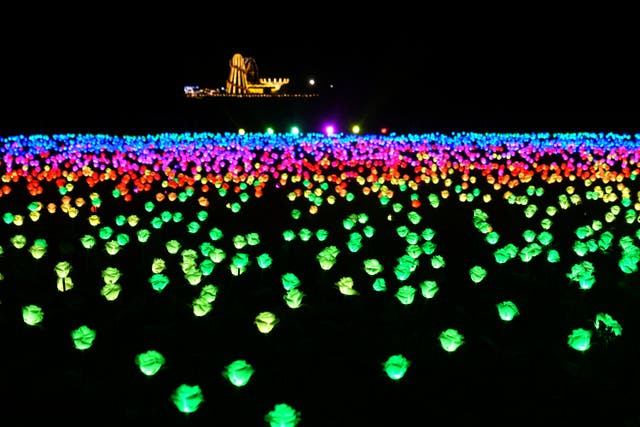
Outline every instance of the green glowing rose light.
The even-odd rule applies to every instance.
[[[504,301],[496,305],[497,307],[499,316],[503,321],[508,322],[513,321],[514,317],[520,314],[518,309],[516,305],[511,301]]]
[[[347,242],[347,246],[350,251],[354,253],[359,251],[362,247],[363,246],[362,241],[363,239],[361,234],[357,232],[352,232],[350,235],[349,241]]]
[[[93,236],[86,234],[88,235],[81,236],[80,241],[82,245],[85,249],[91,249],[95,246],[96,242],[96,240]]]
[[[608,251],[612,245],[613,244],[614,236],[610,231],[604,231],[599,237],[597,243],[600,250],[604,252]]]
[[[253,375],[255,371],[253,367],[248,363],[244,360],[235,360],[225,367],[222,374],[231,384],[237,387],[242,387],[246,385],[249,381]]]
[[[403,225],[396,228],[396,232],[399,237],[404,239],[409,234],[410,230],[407,226]]]
[[[415,288],[409,285],[405,285],[400,287],[397,291],[395,295],[396,299],[403,305],[410,305],[414,301],[416,290]]]
[[[293,273],[286,273],[281,276],[281,281],[284,288],[284,289],[288,291],[298,287],[301,283],[298,277]]]
[[[16,249],[20,249],[24,248],[27,242],[26,236],[22,235],[15,235],[9,240]]]
[[[270,333],[279,321],[275,314],[271,312],[266,311],[258,314],[256,317],[254,322],[256,326],[261,333],[266,334]]]
[[[237,235],[233,237],[233,244],[235,248],[239,250],[243,248],[247,245],[247,241],[245,236],[243,235]]]
[[[173,239],[166,242],[165,246],[168,253],[173,255],[178,253],[182,246],[180,242],[176,240]]]
[[[88,349],[92,346],[94,341],[96,337],[96,331],[92,329],[85,325],[83,325],[78,328],[72,331],[71,335],[75,348],[83,351]]]
[[[249,254],[245,253],[237,253],[232,256],[231,262],[229,266],[232,274],[235,276],[239,276],[245,272],[250,262]]]
[[[394,268],[394,273],[396,277],[399,281],[406,281],[412,273],[412,269],[410,265],[406,263],[398,263]]]
[[[269,425],[269,427],[294,427],[298,425],[301,419],[299,411],[284,403],[280,403],[275,405],[274,409],[267,414],[264,419]]]
[[[148,376],[152,376],[158,373],[160,369],[164,366],[165,362],[164,356],[160,353],[154,350],[150,350],[143,353],[137,354],[135,357],[135,362],[138,366],[140,370],[144,375]]]
[[[418,258],[424,253],[422,248],[419,245],[415,244],[409,244],[406,248],[405,250],[406,254],[410,256],[412,258],[416,259]],[[430,243],[432,242],[427,242]]]
[[[297,236],[295,232],[293,230],[289,229],[285,230],[284,230],[282,234],[283,238],[286,242],[290,242],[294,240]]]
[[[328,271],[335,265],[337,258],[338,253],[339,255],[339,249],[334,246],[330,246],[325,248],[316,256],[316,260],[317,260],[322,270]]]
[[[374,281],[372,286],[375,292],[383,292],[387,290],[386,281],[383,277],[379,277],[374,280]]]
[[[200,387],[197,385],[192,385],[182,384],[174,391],[171,397],[174,404],[180,412],[187,414],[194,413],[204,401],[204,397]]]
[[[57,276],[57,287],[58,291],[63,292],[70,290],[75,286],[72,280],[69,276],[70,272],[72,268],[69,262],[63,261],[56,264],[54,270]]]
[[[376,231],[374,227],[370,225],[368,225],[363,228],[363,235],[364,233],[365,237],[370,238],[374,236],[375,232]]]
[[[9,212],[8,212],[3,215],[3,220],[7,225],[12,224],[12,223],[14,219],[14,214]]]
[[[575,254],[581,257],[584,257],[588,252],[588,246],[585,242],[578,240],[576,241],[575,241],[573,246],[573,250]]]
[[[604,313],[597,313],[594,323],[596,330],[601,330],[601,328],[607,331],[609,331],[614,335],[619,337],[622,333],[622,326],[608,314]]]
[[[341,294],[349,296],[354,295],[359,295],[359,292],[357,290],[353,289],[354,283],[353,279],[350,277],[342,277],[335,284]]]
[[[591,262],[587,261],[583,261],[583,262],[575,264],[571,267],[571,271],[567,273],[567,277],[572,281],[578,282],[581,289],[586,290],[590,289],[595,283],[595,277],[593,276],[595,268]]]
[[[431,264],[434,269],[440,269],[445,267],[446,263],[444,257],[440,255],[433,255],[431,259]]]
[[[210,252],[214,249],[214,246],[209,242],[202,242],[199,246],[200,254],[201,252],[202,256],[209,257]]]
[[[585,225],[585,226],[578,227],[575,231],[575,235],[580,239],[584,239],[593,235],[594,231],[589,225]]]
[[[520,250],[519,254],[521,261],[525,262],[529,262],[535,257],[539,255],[543,251],[542,246],[535,242],[532,242]]]
[[[498,233],[494,231],[493,231],[486,233],[485,240],[486,242],[492,245],[494,245],[498,243],[500,237]]]
[[[192,311],[196,317],[203,317],[211,311],[213,307],[206,297],[199,296],[192,301]]]
[[[111,238],[114,232],[112,228],[108,226],[105,226],[99,229],[99,237],[103,240],[107,240]]]
[[[209,217],[208,211],[202,210],[198,212],[196,216],[197,216],[198,221],[203,222]]]
[[[105,249],[108,254],[113,256],[117,254],[121,249],[121,245],[115,240],[110,240],[105,243]]]
[[[224,236],[224,234],[220,228],[214,227],[209,232],[209,236],[212,241],[216,241],[222,239]]]
[[[164,290],[169,283],[169,279],[166,275],[162,274],[154,274],[149,278],[149,282],[154,290],[158,292],[160,292]]]
[[[536,237],[536,232],[532,230],[528,229],[523,232],[523,236],[524,240],[528,243],[530,243],[534,241]]]
[[[271,267],[273,260],[271,256],[267,253],[261,253],[257,258],[257,263],[260,268],[264,270]]]
[[[157,230],[161,229],[164,223],[164,221],[159,217],[155,217],[150,221],[151,227]]]
[[[367,274],[371,276],[377,275],[383,271],[383,267],[381,263],[376,259],[366,259],[368,260],[364,260],[363,265],[364,263],[364,269]]]
[[[591,341],[592,333],[590,330],[586,330],[582,328],[578,328],[573,330],[571,334],[568,337],[568,344],[572,349],[583,352],[589,349],[591,345]]]
[[[22,308],[22,313],[23,321],[26,325],[33,326],[40,324],[43,321],[44,315],[42,308],[36,305],[27,305]]]
[[[407,215],[408,218],[410,222],[414,225],[416,225],[420,223],[422,219],[422,216],[416,212],[414,211],[410,211]]]
[[[426,280],[420,283],[420,288],[422,296],[427,299],[431,299],[434,298],[435,294],[438,292],[439,288],[436,282],[430,280]]]
[[[218,264],[225,260],[226,258],[226,253],[223,249],[219,248],[214,248],[210,251],[209,255],[210,259],[215,263]]]
[[[487,275],[487,271],[483,267],[476,265],[469,270],[469,274],[472,281],[477,284],[483,281]]]
[[[352,230],[355,226],[357,223],[357,219],[355,219],[351,217],[344,218],[342,224],[345,230]]]
[[[29,249],[29,251],[33,258],[37,260],[42,258],[46,255],[47,251],[47,246],[46,242],[41,239],[37,239],[32,245]]]
[[[200,223],[196,222],[197,221],[193,221],[187,224],[187,232],[191,234],[195,234],[199,231],[201,226]]]
[[[325,241],[329,234],[329,232],[325,229],[318,229],[315,234],[318,241],[323,242],[321,241]]]
[[[178,223],[183,221],[184,219],[184,215],[180,212],[176,212],[172,214],[170,219],[173,220],[174,223]]]
[[[121,285],[117,283],[110,284],[106,284],[102,287],[99,294],[109,301],[115,301],[118,297],[122,289]]]
[[[306,242],[310,240],[313,235],[313,232],[307,228],[303,228],[299,231],[298,235],[301,240],[301,241]]]
[[[121,215],[116,215],[116,217],[114,218],[115,224],[119,226],[123,226],[126,222],[126,218],[125,216],[120,214]]]
[[[195,286],[196,286],[201,283],[203,276],[203,272],[199,268],[194,265],[188,269],[187,270],[184,274],[185,279],[187,280],[190,285]]]
[[[422,231],[421,236],[425,241],[431,241],[435,235],[436,233],[434,232],[436,231],[431,228],[426,228]]]
[[[437,245],[435,242],[431,241],[424,241],[420,247],[424,254],[428,255],[432,255],[434,254],[436,249],[437,249]]]
[[[151,269],[154,274],[158,274],[163,272],[166,268],[166,264],[164,260],[160,258],[154,258]]]
[[[203,276],[208,276],[212,274],[215,267],[215,263],[210,259],[206,259],[201,262],[199,266],[199,270],[201,271]]]
[[[102,278],[105,284],[115,284],[120,279],[121,275],[121,274],[118,268],[112,267],[106,267],[102,272]]]
[[[147,229],[141,229],[136,232],[136,234],[137,238],[140,243],[146,243],[150,237],[151,236],[151,232]]]
[[[218,291],[218,287],[212,284],[207,284],[202,287],[199,297],[204,299],[205,300],[210,303],[214,302],[216,300]]]
[[[442,347],[445,351],[449,352],[453,352],[457,350],[464,342],[464,337],[457,330],[453,329],[448,329],[439,334],[439,340]]]
[[[400,354],[390,356],[384,363],[383,368],[384,372],[386,373],[388,377],[395,381],[397,381],[403,378],[411,364],[411,362],[402,355]]]
[[[300,289],[296,288],[287,291],[284,297],[285,302],[289,308],[294,309],[300,308],[302,304],[302,300],[304,296],[304,294]]]
[[[550,249],[547,253],[547,261],[550,263],[556,263],[560,261],[560,257],[559,252],[555,249]]]

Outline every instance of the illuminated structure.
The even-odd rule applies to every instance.
[[[257,65],[253,58],[245,58],[239,53],[235,53],[230,61],[230,72],[229,77],[226,82],[226,92],[230,94],[238,94],[255,93],[259,94],[274,93],[279,91],[281,87],[289,83],[289,78],[260,78]]]
[[[229,63],[230,68],[229,75],[224,87],[219,89],[201,88],[198,86],[184,86],[184,93],[187,98],[224,97],[249,97],[253,98],[278,97],[291,97],[295,98],[304,97],[314,97],[318,94],[308,93],[284,93],[281,89],[290,82],[290,78],[263,78],[259,76],[258,68],[255,59],[248,57],[244,57],[240,53],[236,53],[232,57]]]

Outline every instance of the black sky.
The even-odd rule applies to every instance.
[[[2,132],[45,128],[77,120],[77,127],[117,128],[120,122],[152,117],[169,122],[172,116],[184,114],[183,85],[217,86],[225,83],[230,57],[237,52],[255,59],[263,76],[288,77],[297,85],[313,76],[323,91],[330,87],[331,99],[356,116],[385,117],[386,113],[403,117],[407,126],[511,128],[525,131],[546,126],[574,130],[640,130],[638,99],[640,94],[636,61],[638,40],[631,10],[580,5],[571,9],[536,6],[507,9],[478,4],[473,11],[465,5],[451,4],[448,9],[398,7],[363,11],[361,17],[345,16],[338,10],[292,10],[293,16],[230,18],[229,12],[183,8],[137,12],[106,5],[64,14],[60,9],[4,11],[2,31]]]

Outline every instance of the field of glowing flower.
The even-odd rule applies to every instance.
[[[640,222],[640,143],[630,134],[427,134],[423,135],[223,134],[204,133],[133,136],[91,135],[23,135],[1,139],[0,322],[3,338],[3,404],[50,419],[85,417],[121,422],[127,421],[231,425],[305,426],[354,425],[381,420],[397,422],[413,417],[462,423],[514,413],[545,419],[559,411],[568,418],[617,416],[638,421],[633,411],[637,395],[625,390],[638,382]]]

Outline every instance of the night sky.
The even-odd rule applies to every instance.
[[[261,14],[233,19],[233,11],[181,8],[136,12],[110,5],[84,10],[13,9],[2,14],[2,113],[0,132],[7,133],[38,131],[99,131],[188,130],[192,114],[215,116],[217,110],[209,105],[195,107],[182,97],[183,86],[217,87],[224,85],[231,56],[237,52],[255,59],[262,77],[290,77],[290,91],[304,86],[310,77],[317,81],[315,88],[323,94],[322,107],[357,120],[365,120],[371,129],[393,122],[400,130],[593,131],[638,131],[640,89],[635,66],[636,38],[631,20],[635,14],[615,7],[589,9],[586,5],[564,11],[540,6],[504,10],[484,4],[473,9],[453,3],[446,12],[425,5],[419,9],[396,8],[362,11],[362,17],[345,16],[342,10],[291,9],[290,16]],[[220,121],[199,123],[214,130]]]

